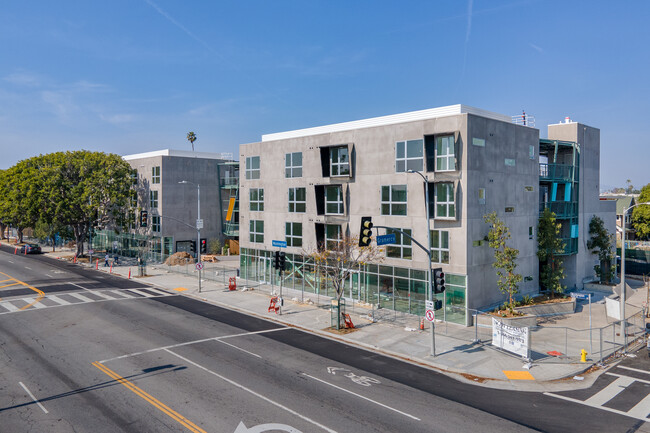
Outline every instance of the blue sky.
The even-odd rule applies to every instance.
[[[565,116],[601,129],[601,183],[603,187],[623,186],[628,178],[637,188],[650,182],[650,70],[650,2],[641,0],[623,2],[601,1],[360,1],[327,0],[193,1],[168,0],[50,1],[3,2],[0,17],[0,170],[36,154],[75,149],[100,150],[124,155],[167,148],[190,150],[185,134],[192,129],[197,134],[196,151],[238,153],[238,144],[259,141],[264,134],[460,103],[510,115],[526,112],[534,116],[544,137],[547,124],[560,122]]]

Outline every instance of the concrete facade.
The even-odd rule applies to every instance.
[[[272,240],[286,240],[285,222],[302,223],[302,247],[287,247],[286,253],[298,255],[315,250],[319,239],[318,225],[340,225],[344,234],[358,235],[361,216],[372,216],[373,224],[411,230],[413,238],[426,245],[427,229],[449,233],[449,263],[433,263],[431,267],[441,267],[451,279],[464,282],[456,292],[455,308],[476,309],[502,302],[506,298],[497,288],[492,252],[485,239],[489,230],[483,216],[494,211],[510,229],[512,237],[508,244],[520,250],[517,272],[527,278],[518,286],[521,294],[535,294],[539,291],[536,231],[539,215],[539,155],[540,135],[537,129],[512,123],[510,117],[462,105],[434,109],[263,136],[263,141],[240,145],[240,161],[244,164],[252,157],[259,158],[259,178],[246,179],[247,165],[241,170],[240,246],[249,250],[252,261],[273,250]],[[610,209],[603,208],[598,199],[599,155],[599,131],[576,123],[549,128],[549,135],[580,142],[587,140],[582,153],[585,164],[580,171],[580,199],[581,203],[580,240],[586,246],[587,214],[600,214],[608,222]],[[421,172],[428,177],[432,210],[438,209],[435,194],[438,183],[453,185],[456,213],[455,218],[442,218],[433,213],[427,225],[424,181],[418,174],[399,171],[397,143],[420,139],[423,143]],[[382,186],[407,185],[406,215],[382,215]],[[428,255],[413,244],[411,259],[387,257],[381,265],[393,267],[395,278],[405,270],[427,270]],[[346,146],[350,159],[350,176],[327,176],[324,160],[333,147]],[[340,184],[343,193],[344,211],[339,215],[323,214],[319,187]],[[436,162],[436,140],[452,136],[455,167],[447,172],[434,169]],[[585,252],[583,247],[567,275],[566,284],[571,286],[587,275],[593,275],[593,256]],[[306,189],[306,212],[288,212],[288,190],[297,187]],[[302,176],[289,178],[285,174],[285,161],[288,153],[302,153]],[[263,211],[250,210],[250,189],[263,190]],[[263,241],[252,241],[249,231],[250,221],[264,221]],[[406,294],[410,312],[412,294]],[[375,230],[374,235],[383,234],[383,229]],[[364,290],[362,277],[359,290]]]

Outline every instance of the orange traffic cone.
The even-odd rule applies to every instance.
[[[109,269],[109,273],[113,274],[112,273],[112,271],[113,265],[112,262]]]
[[[420,330],[424,330],[424,318],[421,318],[420,323]]]
[[[97,259],[96,262],[96,270],[98,270],[99,259]]]
[[[131,270],[129,267],[128,278],[129,279],[131,279]]]

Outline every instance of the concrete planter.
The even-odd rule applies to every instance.
[[[499,316],[495,316],[490,314],[482,314],[478,316],[478,324],[485,326],[492,326],[492,319],[493,317],[502,322],[510,326],[517,327],[533,327],[537,326],[537,317],[533,315],[527,315],[515,317],[505,318]]]
[[[572,298],[562,302],[540,304],[516,307],[515,310],[525,314],[529,314],[537,316],[550,316],[574,313],[576,306],[576,300]]]

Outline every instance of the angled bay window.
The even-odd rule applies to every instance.
[[[350,145],[344,144],[346,145],[326,146],[320,148],[322,169],[322,173],[323,177],[349,177],[352,175],[351,158],[351,152]]]
[[[393,230],[387,229],[385,234],[395,234],[396,238],[396,242],[392,244],[386,246],[386,256],[390,258],[407,259],[412,259],[412,244],[411,239],[399,232]],[[411,235],[411,229],[400,229],[404,232]]]
[[[403,216],[407,215],[407,185],[385,185],[381,187],[381,215],[398,215]]]
[[[246,179],[260,179],[260,156],[252,156],[250,157],[246,157],[246,164],[245,171]]]
[[[296,187],[298,188],[289,188],[288,193],[288,211],[292,213],[304,213],[306,210],[306,188]]]
[[[286,222],[285,225],[285,239],[288,247],[302,247],[302,223],[296,222]]]
[[[251,188],[249,191],[249,203],[250,211],[264,211],[264,189],[260,188]]]
[[[444,219],[456,219],[456,209],[455,202],[454,183],[434,183],[435,207],[435,218]]]
[[[250,220],[249,231],[249,241],[255,243],[264,243],[264,220]]]
[[[291,178],[302,177],[302,152],[286,153],[285,156],[285,178]]]
[[[449,135],[445,136],[436,136],[436,171],[455,171],[456,169],[455,141],[453,135]]]
[[[441,230],[431,230],[430,235],[431,243],[430,247],[432,256],[430,260],[434,263],[440,263],[449,264],[449,232]]]
[[[325,248],[328,250],[337,250],[342,239],[341,232],[341,225],[331,225],[327,224],[329,225],[325,225]]]
[[[395,162],[396,172],[406,172],[409,170],[418,171],[422,171],[424,166],[424,139],[416,139],[418,140],[397,141],[395,147]]]
[[[343,190],[342,185],[316,185],[315,187],[317,210],[317,215],[343,215],[344,211]]]

